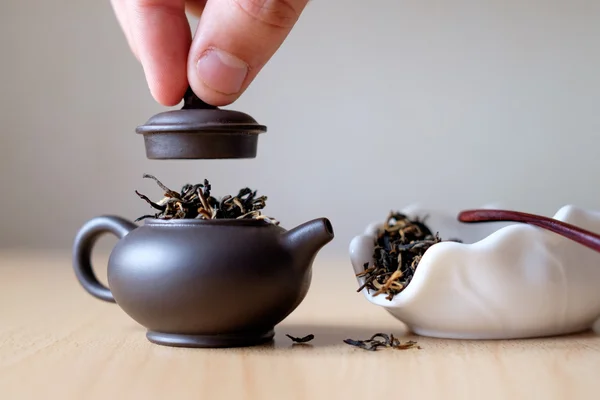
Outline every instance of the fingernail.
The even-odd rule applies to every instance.
[[[247,74],[248,68],[247,64],[238,58],[230,54],[219,49],[212,48],[205,51],[197,63],[197,70],[201,80],[212,89],[218,92],[229,95],[238,93],[241,89]]]

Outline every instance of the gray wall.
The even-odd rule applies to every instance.
[[[142,138],[133,133],[136,126],[164,108],[155,103],[148,92],[141,68],[129,52],[108,1],[36,1],[2,0],[0,7],[0,115],[1,247],[69,248],[77,229],[85,220],[98,214],[115,213],[134,219],[150,210],[134,193],[135,188],[155,198],[162,194],[152,181],[142,180],[142,173],[153,173],[176,190],[184,183],[211,179],[215,194],[227,194],[248,185],[269,196],[267,212],[289,227],[318,216],[330,216],[338,237],[325,251],[345,254],[349,240],[371,220],[384,218],[389,210],[417,201],[437,207],[466,208],[500,200],[511,207],[550,215],[565,202],[599,209],[600,132],[600,5],[596,1],[528,2],[515,1],[457,2],[379,0],[363,1],[333,0],[311,2],[291,36],[242,98],[229,107],[247,112],[269,127],[269,132],[260,138],[258,159],[238,161],[152,161],[145,158]]]

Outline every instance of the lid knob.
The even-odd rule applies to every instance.
[[[256,120],[247,114],[238,111],[224,110],[206,103],[196,96],[189,86],[184,96],[184,106],[179,110],[167,111],[154,115],[143,125],[137,127],[136,132],[144,137],[147,159],[226,159],[255,158],[257,151],[258,135],[267,131],[266,126],[258,124]]]

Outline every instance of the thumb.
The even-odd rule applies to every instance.
[[[194,92],[207,103],[217,106],[228,105],[237,99],[246,89],[282,44],[297,21],[301,13],[309,0],[208,0],[200,18],[196,34],[192,43],[188,60],[188,77],[189,83]]]

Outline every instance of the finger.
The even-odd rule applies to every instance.
[[[180,102],[188,86],[186,65],[191,41],[191,34],[189,24],[185,14],[185,0],[122,0],[125,7],[132,40],[143,68],[151,92],[156,101],[167,106],[173,106]]]
[[[111,0],[111,4],[116,17],[119,24],[125,36],[130,49],[135,57],[139,60],[135,46],[132,38],[127,16],[126,9],[122,0]]]
[[[198,28],[191,47],[188,62],[188,80],[194,92],[205,101],[216,106],[226,105],[236,100],[247,88],[252,81],[281,45],[297,21],[308,0],[208,0],[199,22]]]

